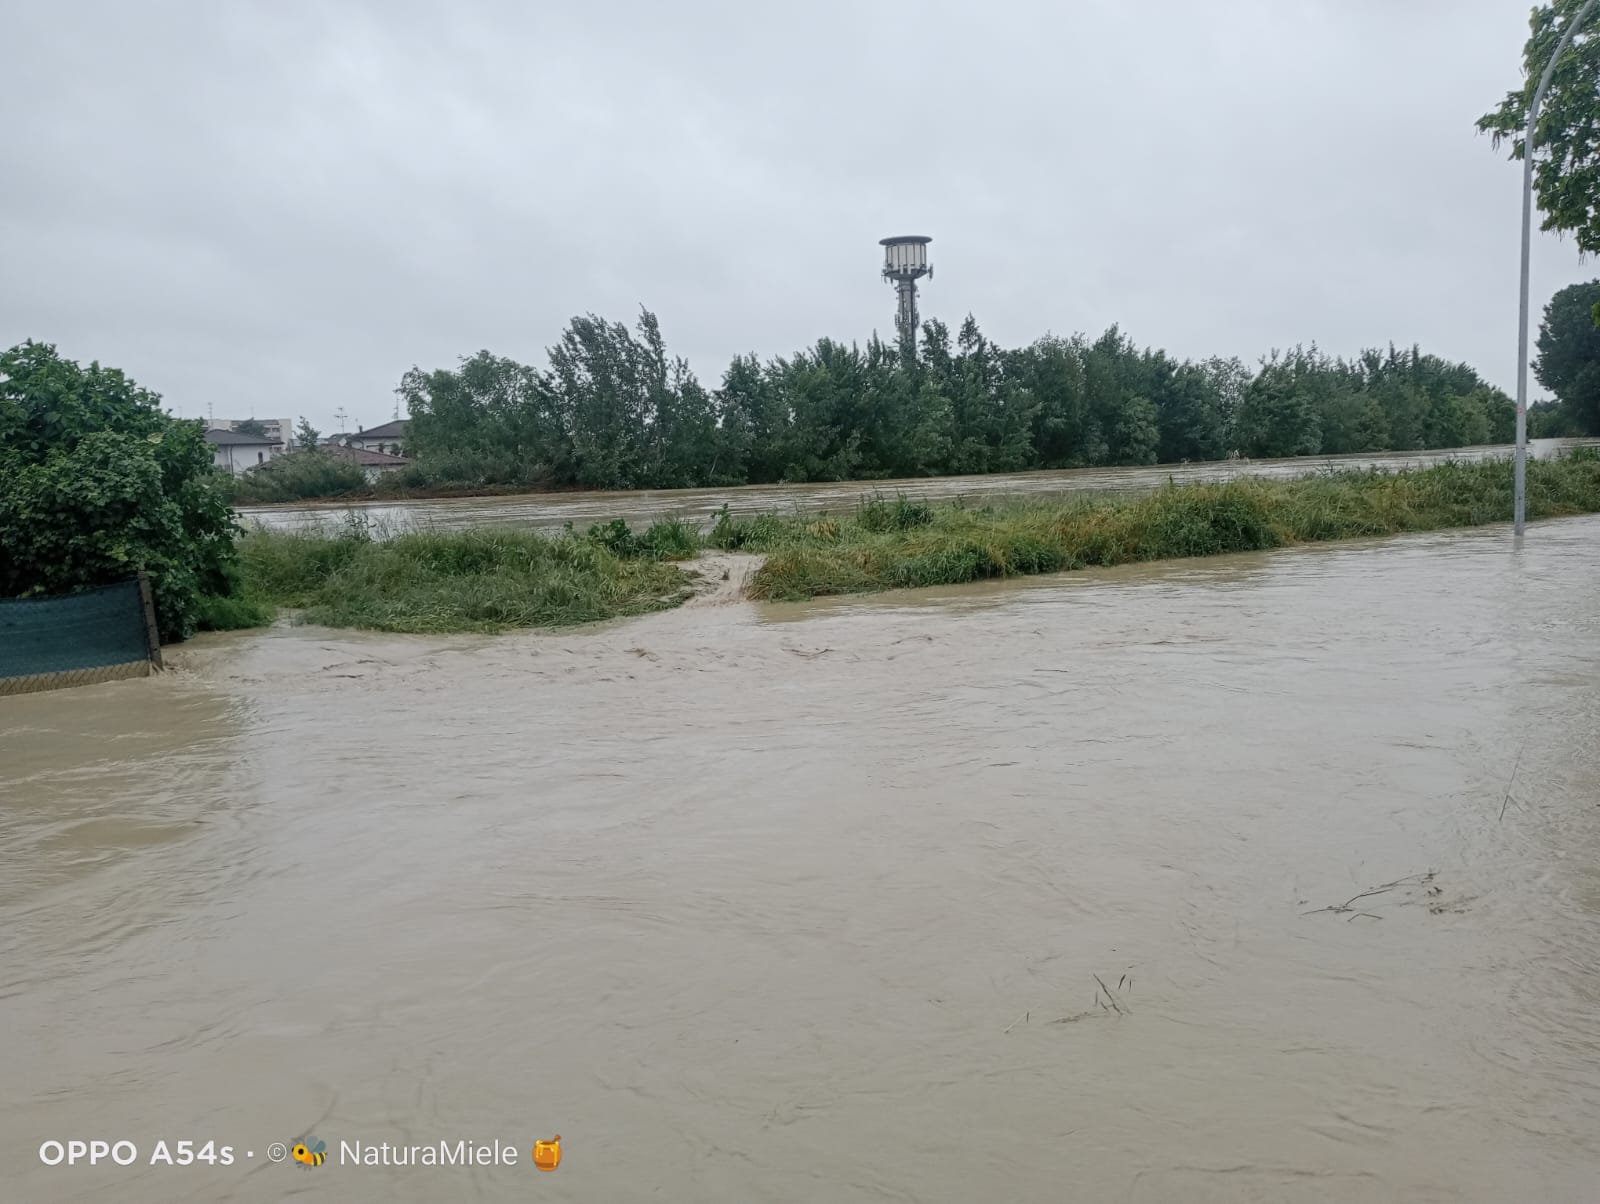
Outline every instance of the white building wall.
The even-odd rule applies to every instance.
[[[278,447],[257,445],[213,445],[213,466],[235,474],[251,470],[271,461],[280,450]]]

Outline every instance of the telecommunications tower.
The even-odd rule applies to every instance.
[[[932,241],[929,236],[907,235],[881,239],[880,244],[886,249],[882,277],[895,285],[898,299],[896,326],[901,338],[906,344],[914,347],[919,324],[917,305],[917,280],[925,276],[931,277],[932,269],[928,262],[927,246]]]

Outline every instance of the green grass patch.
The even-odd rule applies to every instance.
[[[330,535],[256,531],[239,540],[243,594],[302,611],[302,621],[333,626],[416,633],[489,632],[522,627],[558,627],[660,610],[679,604],[688,593],[689,579],[679,567],[630,546],[615,551],[606,537],[549,536],[519,530],[481,529],[455,532],[418,532],[376,542],[355,529]]]
[[[752,598],[781,600],[947,584],[1154,560],[1269,549],[1305,543],[1478,525],[1510,520],[1513,470],[1509,461],[1447,462],[1416,471],[1346,470],[1280,482],[1245,478],[1222,484],[1172,485],[1136,497],[1078,496],[932,505],[902,497],[868,496],[851,512],[837,515],[711,514],[708,529],[672,518],[636,532],[621,520],[553,535],[506,529],[405,533],[379,540],[358,520],[335,534],[258,531],[242,536],[236,597],[208,599],[205,626],[223,629],[269,620],[274,607],[299,608],[306,622],[392,631],[435,633],[563,626],[666,609],[689,595],[689,577],[672,561],[689,559],[706,547],[766,554],[745,590]],[[1535,518],[1600,511],[1600,456],[1587,451],[1528,465],[1528,515]]]
[[[765,515],[739,521],[723,517],[711,537],[714,543],[768,553],[746,589],[752,598],[784,600],[1060,571],[1083,567],[1267,549],[1303,543],[1460,527],[1510,520],[1512,505],[1512,465],[1502,460],[1446,463],[1415,471],[1344,470],[1284,482],[1244,478],[1221,484],[1171,486],[1134,498],[1053,499],[938,506],[873,497],[851,516],[809,521]],[[1576,454],[1528,464],[1528,515],[1536,518],[1600,511],[1600,455]]]
[[[254,628],[268,625],[275,619],[277,607],[257,598],[237,596],[201,595],[196,602],[197,630],[226,631]]]

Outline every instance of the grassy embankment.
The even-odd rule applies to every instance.
[[[746,590],[755,599],[786,599],[963,582],[987,578],[1275,548],[1297,544],[1479,525],[1508,520],[1512,507],[1512,468],[1509,461],[1485,461],[1390,472],[1350,470],[1280,481],[1244,478],[1222,484],[1169,486],[1136,498],[1024,500],[977,507],[933,507],[903,499],[867,503],[853,519],[802,524],[752,520],[745,546],[769,553]],[[1584,449],[1564,459],[1528,464],[1528,516],[1538,518],[1600,511],[1600,456]]]
[[[1286,481],[1243,479],[1223,484],[1171,486],[1134,498],[1069,498],[934,506],[905,498],[870,498],[846,516],[721,516],[705,535],[683,521],[663,521],[637,535],[618,520],[583,535],[494,530],[413,534],[375,543],[358,532],[335,536],[253,533],[241,538],[243,597],[249,601],[303,608],[307,622],[408,632],[483,631],[526,626],[559,626],[668,608],[689,595],[689,578],[673,562],[706,547],[764,553],[767,557],[746,588],[753,599],[785,599],[943,584],[1151,560],[1266,549],[1306,543],[1504,522],[1511,512],[1512,469],[1508,461],[1490,461],[1391,472],[1345,471]],[[1529,518],[1600,511],[1600,455],[1583,450],[1559,461],[1529,463]]]
[[[653,544],[606,526],[589,535],[544,536],[536,532],[500,529],[410,533],[377,542],[357,527],[334,535],[270,532],[249,532],[239,540],[242,602],[300,609],[303,621],[332,626],[419,633],[490,631],[521,627],[559,627],[675,607],[691,593],[689,576],[669,560],[692,556],[698,548],[687,525],[658,524]]]

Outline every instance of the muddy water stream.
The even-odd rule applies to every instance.
[[[1536,524],[1520,551],[1501,528],[798,606],[705,605],[581,633],[405,639],[292,628],[199,640],[160,678],[0,700],[0,1160],[7,1199],[30,1201],[1060,1201],[1594,1201],[1600,1182],[1600,518]],[[342,1143],[461,1141],[516,1145],[516,1167],[340,1166]],[[42,1167],[40,1143],[71,1138],[136,1141],[136,1166]],[[234,1166],[148,1166],[159,1138],[231,1144]],[[312,1131],[329,1145],[324,1167],[268,1163],[267,1145]],[[529,1166],[531,1141],[560,1133],[565,1156],[553,1175]]]
[[[1253,476],[1282,479],[1330,469],[1420,467],[1452,458],[1468,460],[1510,456],[1512,447],[1493,446],[1417,452],[1071,470],[883,481],[751,486],[720,489],[547,493],[496,497],[248,507],[241,510],[247,524],[294,529],[337,525],[354,512],[380,532],[421,528],[446,529],[494,525],[557,529],[569,521],[580,530],[595,522],[623,518],[631,524],[645,524],[667,516],[703,523],[724,504],[736,515],[772,511],[782,513],[848,510],[874,491],[938,500],[1000,496],[1038,497],[1071,493],[1129,494],[1150,491],[1168,482],[1189,483]],[[1537,458],[1577,445],[1600,445],[1600,439],[1532,440],[1529,452]]]

